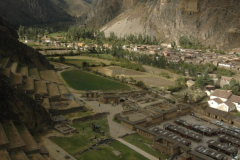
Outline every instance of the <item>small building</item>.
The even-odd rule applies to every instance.
[[[205,115],[206,115],[212,118],[216,119],[220,121],[223,121],[230,124],[234,124],[234,120],[238,118],[237,117],[228,112],[226,112],[213,108],[209,107],[205,109]]]
[[[222,76],[220,82],[220,86],[223,87],[225,85],[229,85],[231,80],[233,80],[233,77],[230,77]]]
[[[192,80],[188,80],[186,83],[188,87],[192,87],[195,83],[196,82]]]
[[[83,43],[77,43],[77,46],[81,48],[85,46],[85,43],[81,42]]]
[[[209,97],[214,91],[215,89],[215,86],[213,85],[208,85],[205,87],[205,91]]]
[[[120,103],[120,95],[116,94],[118,93],[114,93],[108,92],[110,93],[104,92],[106,93],[102,93],[100,96],[100,100],[99,98],[100,102],[101,102],[105,104],[116,104]]]

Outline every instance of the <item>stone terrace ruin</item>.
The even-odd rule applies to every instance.
[[[68,135],[74,133],[78,132],[77,131],[77,129],[72,127],[65,122],[60,123],[62,124],[56,124],[54,127],[56,130],[64,135]]]
[[[28,156],[32,155],[33,152],[35,156],[36,155],[39,155],[36,157],[40,157],[39,159],[45,160],[45,158],[40,155],[40,147],[34,139],[28,130],[24,125],[25,124],[18,123],[14,123],[11,121],[5,121],[1,123],[0,124],[0,159],[3,160],[29,160]]]
[[[19,64],[19,62],[11,62],[10,58],[4,58],[0,57],[0,67],[3,72],[9,79],[16,89],[25,92],[28,96],[32,98],[39,104],[45,107],[48,112],[52,114],[59,114],[73,112],[78,110],[82,110],[84,106],[80,101],[75,100],[74,96],[70,94],[67,88],[63,85],[61,81],[58,77],[55,71],[51,70],[40,70],[37,68],[32,68],[25,65]],[[20,122],[4,121],[0,123],[0,160],[43,160],[47,159],[43,156],[49,156],[48,152],[42,149],[34,139],[31,134],[25,126],[25,125]],[[68,128],[66,131],[67,124],[63,126],[61,126],[64,132],[74,132],[77,130],[73,128]]]
[[[31,97],[38,103],[45,107],[47,111],[53,114],[62,114],[78,110],[83,110],[84,104],[78,101],[76,101],[72,94],[72,97],[65,86],[64,86],[54,70],[40,70],[37,68],[29,68],[28,66],[22,65],[17,62],[11,62],[9,58],[0,58],[0,65],[3,70],[3,73],[10,79],[12,84],[17,88],[23,91]]]

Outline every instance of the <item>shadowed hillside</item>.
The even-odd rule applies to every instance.
[[[71,21],[71,16],[63,10],[52,3],[48,0],[4,0],[0,1],[0,16],[1,16],[12,25],[17,26],[20,24],[24,25],[43,24],[58,22],[62,22]]]
[[[15,79],[10,79],[3,74],[9,71],[4,69],[4,66],[0,66],[1,71],[0,72],[0,120],[7,120],[11,119],[12,120],[17,121],[21,120],[27,127],[32,129],[35,128],[39,128],[46,127],[52,123],[50,117],[44,108],[23,92],[19,91],[17,85],[12,85],[11,81]],[[3,63],[4,58],[10,60],[20,63],[24,65],[33,66],[44,69],[54,69],[45,58],[39,53],[35,51],[31,48],[19,42],[17,38],[18,38],[17,33],[7,25],[7,23],[0,17],[0,60],[2,65],[8,63]],[[19,75],[13,74],[17,76]],[[19,77],[12,77],[17,78]]]

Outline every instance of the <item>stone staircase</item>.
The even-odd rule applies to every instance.
[[[7,68],[7,67],[10,63],[10,58],[4,58],[0,60],[1,68],[4,68],[2,69],[6,68]]]
[[[17,73],[18,69],[18,65],[19,67],[18,62],[12,62],[10,65],[11,72],[13,73]]]
[[[3,123],[2,124],[3,128],[7,137],[9,141],[9,143],[7,144],[5,149],[8,151],[12,151],[23,150],[23,148],[25,145],[24,141],[23,140],[15,126],[12,121],[7,121]]]
[[[12,160],[29,160],[29,159],[26,154],[22,151],[17,151],[19,152],[15,152],[10,155],[11,159]]]
[[[37,68],[30,68],[29,71],[29,76],[36,80],[41,80],[39,73]]]
[[[4,149],[0,149],[0,154],[1,160],[11,160],[11,159],[8,152]]]
[[[23,83],[20,87],[19,85],[19,89],[23,90],[28,94],[34,94],[35,93],[34,80],[33,78],[29,77],[24,79],[24,85]]]
[[[39,154],[40,150],[39,146],[32,136],[28,130],[24,125],[25,124],[18,123],[16,124],[11,121],[7,121],[0,123],[0,159],[3,160],[29,160],[33,159],[40,160],[46,160],[44,157]]]
[[[21,65],[19,68],[18,73],[23,75],[25,77],[23,78],[29,77],[29,70],[28,66]]]
[[[17,62],[13,62],[8,58],[0,58],[0,67],[3,69],[3,73],[9,78],[11,82],[16,88],[21,90],[34,99],[38,103],[44,106],[47,111],[51,111],[60,110],[62,111],[67,110],[74,108],[73,110],[77,108],[81,109],[84,105],[74,100],[74,96],[70,94],[66,87],[62,83],[57,74],[54,70],[40,70],[36,68],[29,68],[28,66],[20,64]]]

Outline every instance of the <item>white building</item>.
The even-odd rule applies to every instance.
[[[235,110],[240,111],[240,96],[233,95],[231,90],[221,90],[217,89],[210,95],[210,99],[208,101],[209,106],[216,109],[227,112],[230,112]]]

